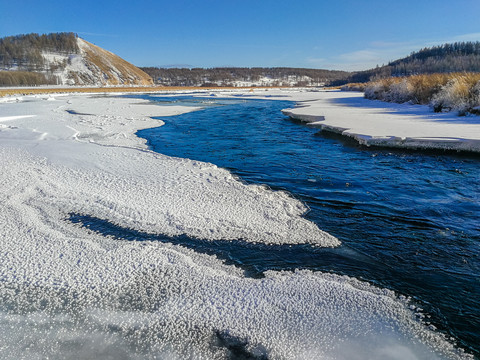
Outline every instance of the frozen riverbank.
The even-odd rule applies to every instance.
[[[396,104],[364,99],[362,93],[333,91],[322,91],[310,96],[306,101],[299,102],[298,108],[282,110],[284,114],[293,118],[328,131],[352,138],[363,145],[415,149],[434,149],[476,152],[480,152],[480,117],[476,116],[460,117],[453,113],[434,113],[426,106],[418,105]]]
[[[85,212],[101,218],[110,217],[113,222],[150,232],[157,232],[173,235],[183,234],[208,239],[244,239],[248,241],[283,243],[312,242],[324,247],[337,245],[338,241],[301,217],[306,210],[302,204],[281,192],[272,192],[258,186],[246,186],[232,177],[228,172],[213,165],[182,159],[173,159],[148,151],[137,151],[145,148],[144,141],[133,135],[137,130],[163,124],[158,120],[153,120],[147,115],[166,116],[199,109],[194,107],[156,106],[137,99],[127,99],[107,97],[93,98],[82,96],[67,96],[54,98],[50,96],[43,98],[25,98],[23,102],[2,104],[2,115],[0,119],[2,148],[11,147],[48,159],[51,170],[57,173],[48,177],[63,191],[55,194],[57,203],[64,203],[64,208],[72,212]],[[73,175],[70,171],[77,171],[90,170],[94,184],[79,174]],[[67,195],[71,188],[75,189],[75,200]],[[103,174],[99,180],[96,176],[99,172]]]
[[[211,164],[166,156],[147,150],[144,142],[134,135],[136,130],[161,124],[148,116],[166,116],[196,109],[191,107],[156,106],[134,99],[69,95],[61,97],[25,97],[14,103],[0,103],[0,184],[0,222],[4,230],[0,233],[0,353],[3,358],[73,357],[176,358],[227,358],[233,354],[261,358],[344,358],[413,359],[461,358],[463,354],[441,335],[421,322],[421,311],[391,291],[380,289],[351,278],[317,272],[269,272],[261,279],[248,278],[238,267],[226,265],[216,258],[177,246],[156,242],[127,242],[91,231],[69,221],[70,213],[88,215],[122,227],[149,233],[172,235],[184,234],[197,238],[282,244],[309,243],[316,246],[337,246],[339,242],[302,217],[306,210],[304,205],[283,192],[276,192],[257,185],[244,185],[228,172]]]

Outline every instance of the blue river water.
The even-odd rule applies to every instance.
[[[272,188],[286,190],[311,208],[306,217],[343,242],[341,247],[333,249],[323,249],[305,245],[291,246],[250,245],[239,242],[185,242],[186,246],[222,257],[248,270],[252,276],[260,276],[265,270],[308,269],[349,275],[395,291],[399,294],[411,297],[430,317],[429,321],[441,331],[456,339],[457,343],[468,352],[480,357],[480,156],[365,148],[339,137],[322,133],[316,129],[291,120],[279,111],[294,106],[293,102],[273,100],[252,100],[245,96],[233,99],[195,98],[187,96],[167,97],[139,95],[161,105],[179,105],[206,106],[203,110],[161,119],[166,123],[162,127],[139,131],[138,135],[146,139],[153,150],[163,154],[209,162],[228,169],[246,182],[265,184]],[[129,234],[136,238],[142,234]]]

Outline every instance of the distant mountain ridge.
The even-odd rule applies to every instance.
[[[0,39],[0,85],[6,86],[51,84],[68,85],[110,86],[115,85],[152,85],[153,81],[150,76],[138,68],[116,55],[84,40],[73,33],[53,33],[46,35],[30,34],[7,37]]]

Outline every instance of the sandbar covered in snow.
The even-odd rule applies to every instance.
[[[151,151],[135,134],[138,129],[162,125],[149,116],[166,116],[199,109],[190,107],[158,106],[137,99],[102,96],[25,97],[16,102],[0,102],[0,225],[0,358],[25,358],[230,358],[236,354],[252,358],[291,359],[437,359],[466,357],[443,336],[425,325],[413,305],[388,290],[380,289],[351,278],[307,271],[289,272],[269,272],[261,279],[248,278],[241,269],[210,256],[167,243],[148,241],[131,242],[99,234],[69,221],[70,213],[88,215],[124,228],[146,233],[181,235],[210,240],[238,240],[268,244],[311,244],[315,246],[338,246],[339,241],[302,217],[307,209],[303,204],[286,193],[255,185],[244,184],[227,171],[212,164],[165,156]]]

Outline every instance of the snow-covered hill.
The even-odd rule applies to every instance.
[[[153,84],[151,77],[141,70],[114,54],[80,38],[77,38],[77,44],[80,50],[78,54],[65,54],[46,52],[42,52],[46,65],[46,70],[58,77],[60,84],[67,85],[149,85]]]
[[[143,71],[116,55],[76,36],[72,33],[59,33],[59,34],[40,35],[36,34],[22,35],[0,39],[0,70],[6,71],[13,77],[20,77],[27,73],[41,74],[44,80],[36,85],[43,84],[104,86],[121,85],[153,85],[152,78]],[[25,85],[21,80],[18,84]]]

